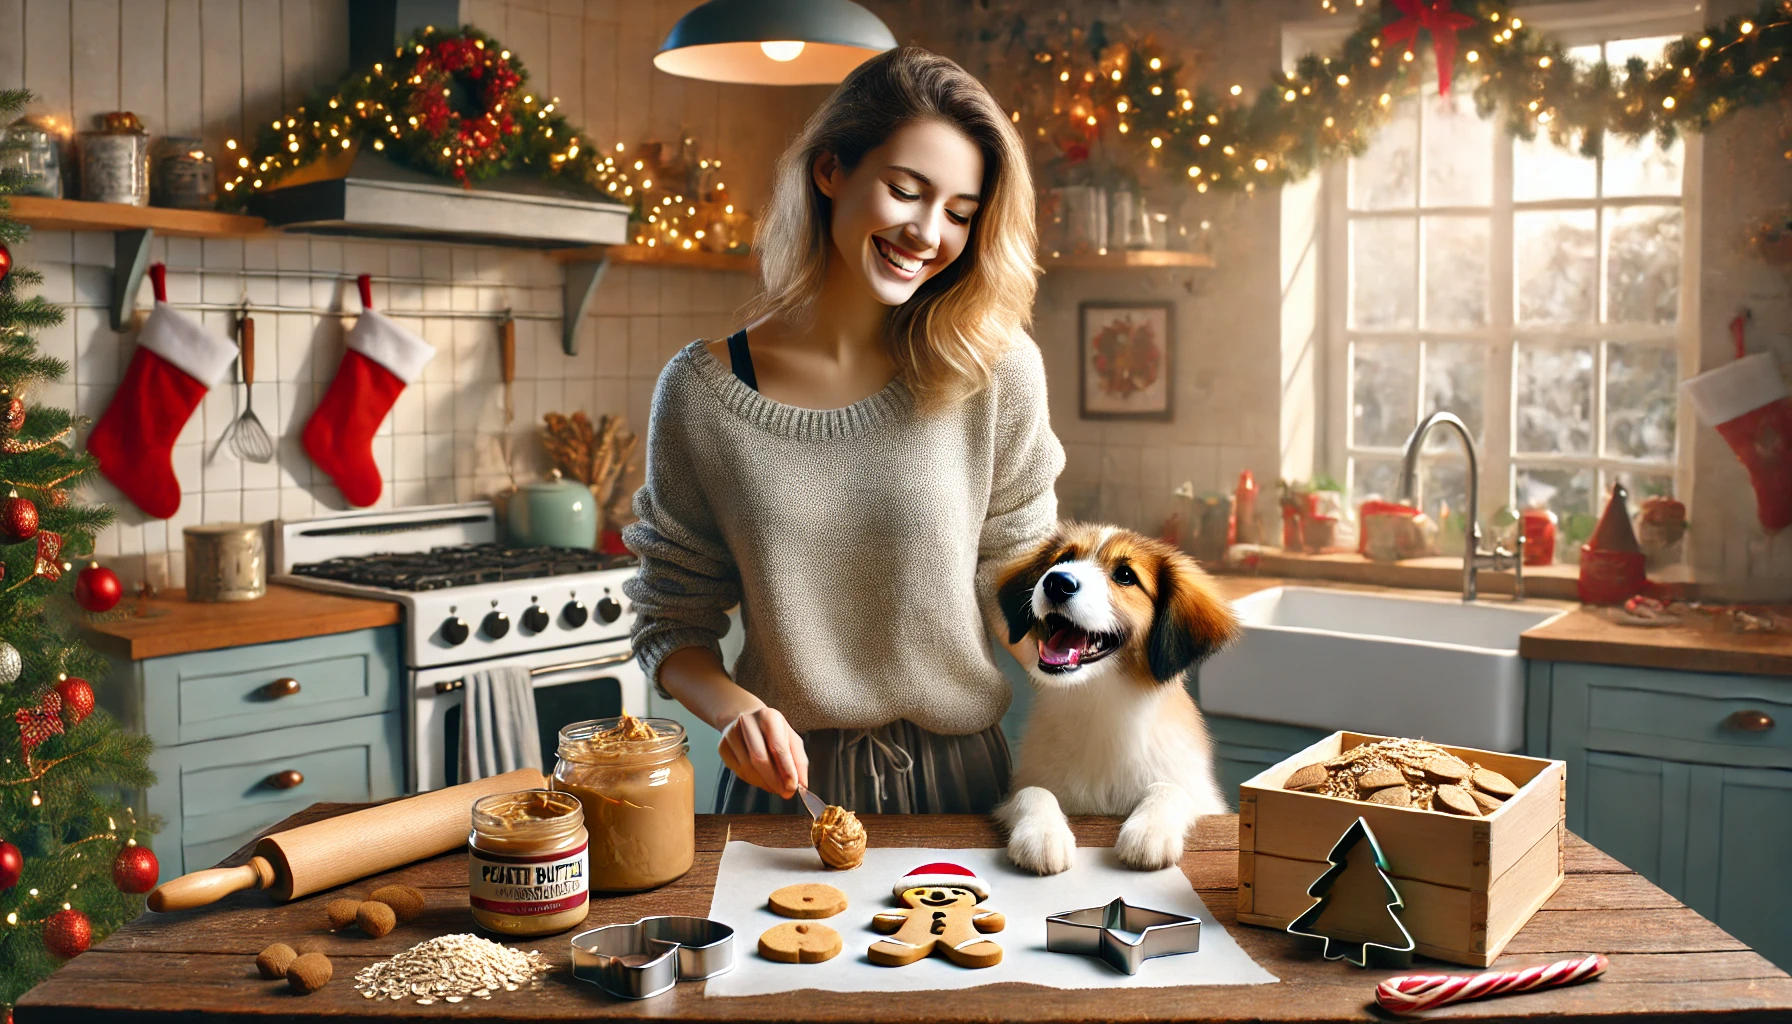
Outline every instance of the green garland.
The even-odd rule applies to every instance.
[[[636,243],[684,248],[721,248],[714,236],[706,240],[706,228],[725,220],[733,233],[744,234],[748,219],[730,200],[724,183],[706,180],[721,167],[720,159],[704,158],[692,169],[683,154],[671,159],[652,148],[624,157],[624,145],[600,146],[557,110],[558,99],[532,93],[522,62],[490,36],[471,27],[419,30],[387,60],[353,71],[288,114],[265,124],[253,152],[244,152],[237,139],[227,139],[220,206],[241,210],[252,195],[304,177],[368,147],[407,166],[469,185],[506,171],[525,170],[577,191],[618,201],[632,208]],[[727,251],[744,250],[739,239]]]
[[[1435,76],[1429,38],[1391,47],[1382,37],[1405,14],[1391,4],[1371,15],[1330,55],[1309,53],[1254,92],[1233,84],[1227,98],[1178,85],[1180,66],[1151,41],[1105,47],[1099,23],[1075,47],[1034,40],[1033,65],[1052,97],[1049,112],[1016,111],[1015,120],[1036,137],[1053,139],[1067,166],[1088,158],[1098,139],[1118,146],[1113,165],[1153,170],[1164,180],[1191,183],[1200,191],[1270,187],[1301,179],[1329,161],[1362,153],[1392,113],[1396,100],[1414,94]],[[1487,0],[1464,0],[1456,6],[1473,21],[1457,31],[1453,65],[1456,88],[1471,88],[1480,116],[1501,115],[1507,132],[1527,140],[1542,133],[1589,156],[1597,154],[1607,133],[1633,140],[1652,134],[1666,145],[1684,131],[1701,131],[1744,109],[1784,102],[1792,77],[1792,0],[1769,0],[1752,16],[1738,16],[1672,42],[1655,64],[1633,58],[1620,67],[1573,60],[1562,43],[1510,16],[1508,5]]]

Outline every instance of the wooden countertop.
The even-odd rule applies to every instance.
[[[221,603],[186,602],[184,590],[175,589],[147,602],[148,615],[93,623],[84,630],[84,640],[100,652],[118,658],[134,660],[346,632],[397,624],[402,620],[400,607],[396,602],[360,599],[272,583],[263,597],[254,601]],[[119,608],[135,608],[135,601],[128,596]]]
[[[1522,633],[1519,642],[1519,655],[1532,660],[1590,663],[1683,671],[1792,677],[1792,633],[1738,634],[1706,618],[1676,625],[1649,627],[1623,625],[1614,620],[1608,610],[1557,600],[1530,598],[1525,603],[1528,607],[1563,608],[1567,614]],[[1232,601],[1280,585],[1348,590],[1438,600],[1456,600],[1457,591],[1429,590],[1302,578],[1244,575],[1215,575],[1215,580],[1222,594]],[[1509,598],[1483,595],[1481,602],[1495,607],[1509,602]]]
[[[1060,990],[1008,983],[957,991],[918,991],[903,995],[806,991],[755,997],[706,999],[702,982],[680,984],[670,993],[641,1002],[621,1002],[570,976],[568,935],[510,943],[542,952],[555,969],[541,988],[455,1004],[364,999],[352,986],[355,973],[435,935],[469,930],[466,855],[458,851],[281,906],[262,893],[241,893],[199,911],[141,917],[66,965],[16,1003],[16,1024],[108,1024],[175,1020],[227,1024],[326,1018],[337,1024],[402,1020],[574,1020],[632,1018],[745,1022],[815,1020],[871,1024],[883,1021],[1386,1021],[1371,1007],[1374,984],[1399,972],[1356,968],[1322,959],[1282,932],[1236,924],[1237,819],[1227,815],[1204,818],[1191,835],[1181,869],[1243,950],[1281,981],[1270,985],[1087,990]],[[1792,1016],[1792,978],[1708,921],[1586,842],[1569,835],[1565,848],[1566,880],[1558,892],[1512,941],[1494,969],[1510,969],[1597,951],[1611,957],[1607,975],[1585,985],[1462,1004],[1442,1012],[1451,1019],[1545,1017],[1558,1022],[1693,1020],[1720,1013],[1727,1023],[1783,1021]],[[657,914],[707,915],[724,842],[731,838],[777,847],[808,846],[808,820],[797,816],[698,816],[695,866],[684,878],[651,893],[595,900],[586,928]],[[422,916],[380,939],[328,932],[323,906],[346,892],[360,896],[389,881],[420,886],[429,901]],[[993,823],[983,816],[866,816],[867,833],[875,846],[964,848],[1000,845]],[[274,940],[315,947],[333,959],[334,980],[306,998],[257,977],[254,955]],[[1118,834],[1119,818],[1072,818],[1080,846],[1110,846]],[[319,804],[274,827],[285,828],[352,810],[361,805]],[[737,935],[737,963],[751,965],[755,935]],[[1417,970],[1469,973],[1468,969],[1420,959]],[[245,863],[249,846],[225,862]]]

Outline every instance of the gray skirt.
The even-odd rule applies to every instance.
[[[903,719],[871,730],[821,729],[802,734],[809,761],[809,789],[826,802],[862,814],[907,813],[988,814],[1007,794],[1011,769],[1010,751],[999,723],[975,735],[934,734]],[[724,767],[717,788],[716,807],[719,813],[807,813],[799,799],[786,800],[741,781],[733,772]]]

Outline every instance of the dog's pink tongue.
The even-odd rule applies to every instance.
[[[1039,657],[1042,663],[1050,665],[1076,667],[1081,661],[1083,632],[1073,627],[1065,627],[1054,632],[1040,647]]]

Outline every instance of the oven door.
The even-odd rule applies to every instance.
[[[645,677],[632,656],[627,638],[622,639],[538,652],[490,661],[427,669],[411,673],[414,705],[409,786],[413,792],[437,789],[460,782],[458,771],[464,722],[462,680],[473,671],[511,665],[526,667],[531,671],[544,770],[551,772],[556,759],[558,733],[563,726],[575,722],[619,715],[625,710],[640,714],[650,713]]]

